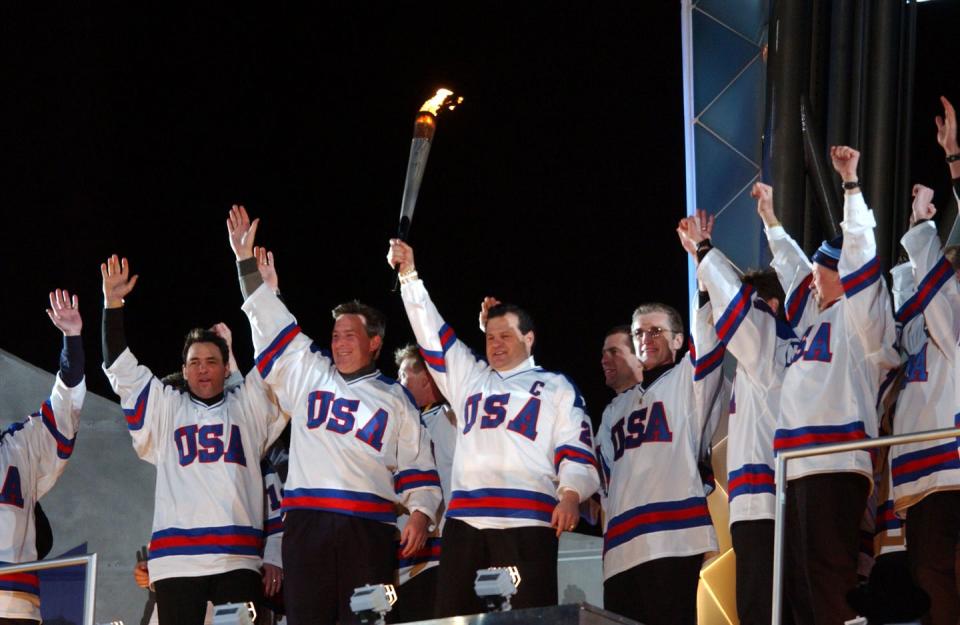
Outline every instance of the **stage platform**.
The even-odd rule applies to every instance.
[[[606,625],[610,624],[625,625],[640,625],[637,621],[609,612],[586,603],[573,604],[499,612],[417,621],[415,625]]]

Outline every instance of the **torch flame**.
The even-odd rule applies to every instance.
[[[456,106],[463,102],[463,97],[456,96],[453,92],[448,89],[442,88],[437,91],[435,95],[424,103],[420,109],[420,112],[426,112],[435,116],[439,114],[442,109],[454,110]]]

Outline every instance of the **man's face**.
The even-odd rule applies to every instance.
[[[516,367],[530,356],[535,334],[531,331],[524,335],[520,332],[518,316],[512,312],[488,320],[486,327],[486,357],[492,368],[498,371],[505,371]]]
[[[429,372],[424,368],[416,369],[418,362],[414,359],[408,358],[403,360],[399,368],[398,376],[400,382],[413,396],[419,408],[423,408],[433,401],[431,394],[432,386]]]
[[[683,334],[671,330],[669,317],[666,313],[657,311],[634,317],[631,327],[634,335],[634,343],[638,357],[645,371],[675,362],[675,355],[682,345]]]
[[[228,374],[227,367],[223,360],[222,353],[216,344],[208,342],[196,342],[189,347],[186,361],[182,368],[183,376],[190,391],[196,396],[202,399],[209,399],[215,397],[223,392],[226,378]]]
[[[336,319],[332,335],[331,346],[332,356],[337,370],[342,374],[351,374],[368,366],[373,362],[382,342],[381,336],[368,337],[364,317],[356,314],[344,314]]]
[[[632,350],[630,344],[631,338],[626,334],[618,332],[605,338],[602,350],[601,364],[605,380],[605,384],[616,392],[620,392],[639,382],[642,376],[642,366]]]
[[[830,303],[837,299],[843,295],[843,289],[838,272],[827,268],[818,263],[813,263],[812,274],[812,287],[817,296],[818,300],[823,303]]]

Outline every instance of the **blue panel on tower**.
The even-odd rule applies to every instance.
[[[739,191],[757,175],[759,169],[725,145],[701,126],[696,125],[694,129],[695,151],[697,178],[697,207],[714,212],[718,211],[734,198]]]
[[[692,17],[693,33],[694,77],[694,109],[697,116],[712,101],[757,54],[758,47],[699,11],[694,9]]]
[[[764,80],[765,66],[758,55],[754,61],[737,79],[700,117],[700,122],[722,137],[736,149],[759,165],[761,154],[761,138],[763,127],[764,93]]]
[[[766,24],[768,20],[768,13],[769,0],[700,0],[696,5],[697,9],[705,12],[739,33],[754,43],[759,43],[766,31]]]
[[[742,270],[755,269],[768,266],[770,256],[764,235],[758,233],[761,227],[759,218],[756,211],[756,201],[750,195],[750,187],[747,187],[717,218],[712,237],[718,248]]]

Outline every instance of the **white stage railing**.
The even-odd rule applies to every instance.
[[[778,453],[776,459],[775,493],[776,497],[774,556],[773,568],[772,625],[781,625],[782,605],[783,554],[785,534],[786,492],[787,485],[786,476],[787,462],[792,459],[903,444],[960,437],[960,428],[938,430],[840,443],[817,445]]]
[[[83,625],[95,625],[94,613],[96,589],[97,553],[86,555],[31,562],[0,567],[0,575],[29,572],[81,565],[85,565],[84,596],[84,610]]]

